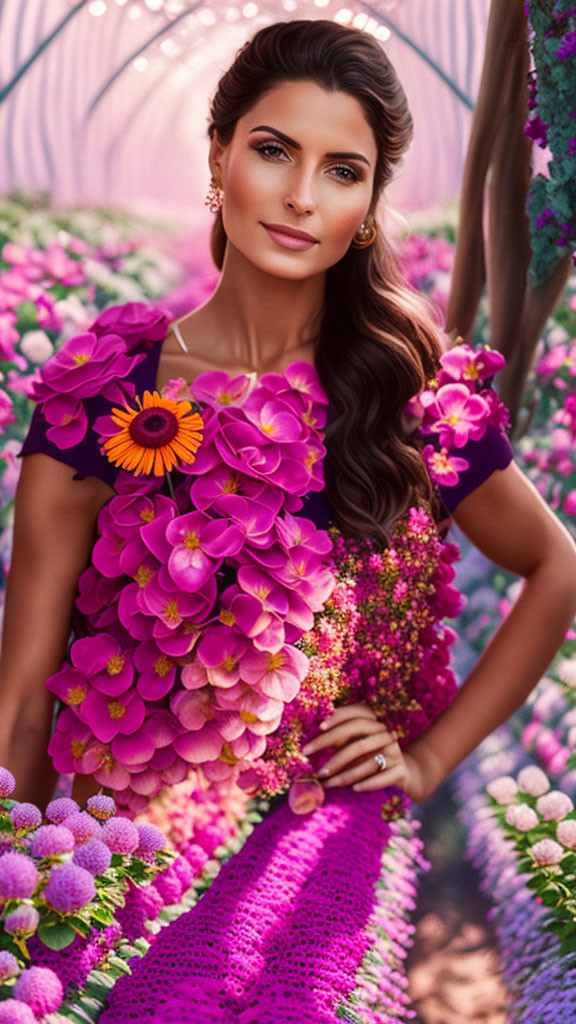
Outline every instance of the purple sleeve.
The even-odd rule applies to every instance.
[[[459,503],[486,480],[497,469],[505,469],[513,459],[513,451],[509,439],[498,426],[489,425],[483,437],[478,440],[470,440],[461,448],[453,452],[469,462],[469,468],[459,474],[459,482],[454,486],[436,484],[436,488],[451,515]]]
[[[99,477],[112,487],[119,471],[100,451],[97,432],[93,428],[93,424],[98,417],[109,414],[113,403],[101,396],[96,396],[83,401],[88,420],[86,435],[80,443],[68,449],[61,449],[47,437],[49,426],[39,405],[34,411],[28,432],[18,456],[19,457],[31,452],[42,452],[76,469],[74,479],[81,479],[93,475]],[[145,389],[154,390],[162,340],[153,346],[146,355],[145,359],[134,367],[127,379],[135,385],[136,393],[141,394]]]

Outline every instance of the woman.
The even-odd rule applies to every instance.
[[[374,554],[410,535],[420,544],[414,590],[431,590],[425,557],[432,559],[448,513],[485,555],[526,579],[522,595],[455,697],[438,642],[437,689],[405,701],[396,716],[388,695],[362,700],[349,699],[367,683],[358,666],[367,652],[352,642],[348,697],[303,731],[301,756],[323,761],[324,802],[299,819],[282,798],[193,909],[164,931],[132,976],[117,983],[102,1021],[335,1022],[363,954],[381,858],[391,833],[381,803],[397,786],[412,800],[423,801],[474,747],[521,704],[547,667],[576,612],[576,549],[571,538],[512,460],[510,446],[496,419],[457,449],[460,457],[424,460],[421,440],[410,429],[404,410],[438,369],[442,339],[426,304],[406,287],[376,219],[377,202],[411,139],[412,124],[405,96],[387,57],[372,37],[326,20],[279,23],[260,30],[242,50],[219,84],[210,112],[210,203],[216,214],[211,253],[222,274],[213,296],[169,331],[155,309],[134,329],[131,304],[101,314],[89,339],[92,355],[76,346],[69,360],[44,373],[44,412],[54,395],[48,384],[67,375],[87,366],[110,329],[127,339],[127,351],[142,357],[128,372],[121,352],[109,357],[106,386],[125,379],[139,390],[202,376],[202,391],[233,405],[226,427],[235,426],[235,397],[252,379],[283,397],[283,415],[310,394],[311,424],[323,399],[315,384],[314,366],[330,403],[326,433],[325,498],[309,464],[309,487],[298,490],[296,462],[283,482],[284,494],[305,498],[284,506],[325,528],[331,522],[343,537],[358,538]],[[27,441],[19,489],[2,674],[2,762],[14,771],[27,797],[49,796],[52,781],[44,770],[50,705],[43,683],[62,663],[78,576],[89,560],[99,511],[99,543],[115,536],[109,512],[126,452],[146,451],[132,432],[114,467],[104,454],[118,441],[100,424],[102,453],[93,434],[70,447],[57,432],[81,421],[74,394],[66,393],[66,416],[54,413],[52,439],[38,410]],[[204,768],[218,782],[239,758],[222,742]],[[421,683],[437,637],[425,615],[418,635]],[[105,410],[106,402],[93,391],[83,404],[89,423]],[[377,572],[370,558],[354,562],[368,588]],[[426,465],[444,466],[448,482],[433,489]],[[213,450],[209,442],[189,471],[206,472]],[[191,733],[173,741],[180,755],[192,762]],[[261,896],[272,874],[277,882],[273,906]],[[402,607],[404,579],[398,578],[392,607]],[[261,427],[262,447],[275,427],[271,420]],[[250,484],[260,480],[258,468],[246,469]],[[458,416],[437,429],[458,430]],[[90,604],[89,576],[80,603]],[[102,544],[93,565],[105,562]]]

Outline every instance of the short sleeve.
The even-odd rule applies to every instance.
[[[119,470],[101,453],[97,435],[91,427],[98,415],[109,412],[110,404],[98,399],[87,399],[84,404],[88,419],[87,433],[81,442],[69,448],[60,448],[47,437],[49,426],[39,405],[35,408],[27,435],[18,456],[19,457],[31,452],[42,452],[76,469],[74,479],[81,479],[93,475],[103,480],[112,487]]]
[[[495,470],[506,468],[513,459],[514,453],[508,437],[499,426],[489,425],[480,440],[469,440],[462,448],[454,449],[454,453],[469,462],[469,468],[459,473],[459,481],[455,486],[449,486],[437,483],[436,488],[449,513],[453,513],[459,503],[490,477]]]
[[[113,403],[99,395],[83,400],[88,422],[86,433],[81,442],[69,448],[60,448],[47,435],[50,425],[46,420],[39,404],[34,411],[27,435],[18,456],[19,457],[31,452],[42,452],[76,469],[74,479],[81,479],[93,475],[100,478],[113,487],[119,471],[101,452],[97,433],[93,428],[95,421],[101,416],[109,415]],[[142,361],[136,364],[131,372],[125,379],[134,384],[137,394],[141,394],[145,389],[154,390],[162,343],[162,339],[151,347]]]

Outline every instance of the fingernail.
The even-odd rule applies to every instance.
[[[321,777],[325,777],[330,774],[329,773],[329,769],[325,767],[324,767],[318,771],[317,775]]]
[[[325,730],[328,726],[327,727],[327,722],[321,722],[319,726],[319,727],[321,730]]]
[[[307,756],[310,751],[310,749],[308,745],[306,745],[306,746],[302,748],[302,754],[306,756]]]

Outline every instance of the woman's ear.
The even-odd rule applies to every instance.
[[[222,181],[222,158],[226,147],[222,143],[219,138],[217,131],[215,129],[210,143],[209,156],[209,164],[211,173],[217,180]]]

